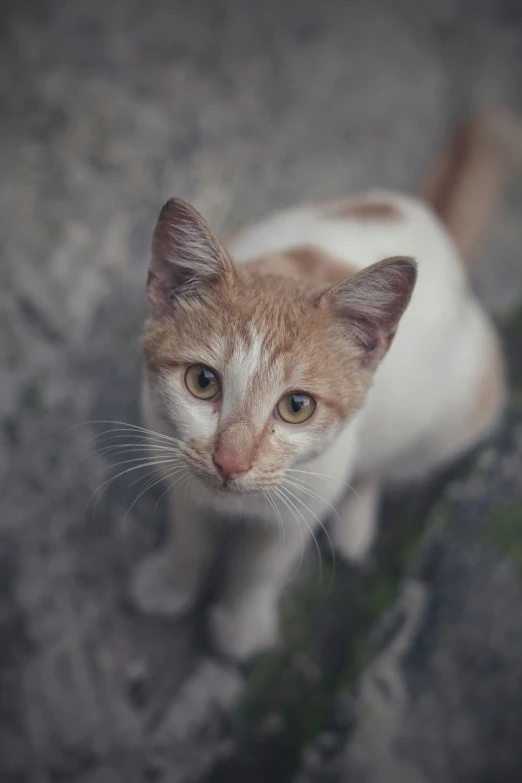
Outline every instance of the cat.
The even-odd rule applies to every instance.
[[[143,396],[144,423],[150,432],[150,448],[172,489],[172,537],[164,551],[148,556],[132,577],[134,601],[147,613],[181,615],[193,607],[228,519],[238,541],[219,596],[208,612],[213,642],[220,653],[241,661],[277,642],[279,595],[302,557],[303,540],[330,519],[334,544],[340,555],[360,563],[374,543],[380,497],[386,484],[419,479],[461,455],[492,431],[502,414],[506,392],[502,350],[492,322],[471,291],[465,267],[499,186],[500,176],[512,165],[513,149],[520,150],[518,121],[495,111],[467,124],[456,136],[425,192],[425,198],[383,191],[371,191],[330,202],[289,208],[243,231],[225,248],[200,214],[182,199],[172,198],[163,206],[154,233],[147,289],[150,312],[142,342],[146,369]]]

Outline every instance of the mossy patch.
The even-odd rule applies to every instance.
[[[522,501],[511,503],[500,508],[493,512],[488,522],[486,532],[486,542],[497,550],[500,554],[509,556],[516,568],[518,575],[522,580]]]
[[[259,657],[250,675],[247,694],[236,723],[236,735],[239,746],[238,754],[213,776],[212,782],[247,780],[256,783],[269,779],[275,783],[286,783],[293,778],[302,750],[321,730],[341,694],[352,688],[360,672],[372,657],[374,645],[372,631],[383,612],[392,607],[396,599],[404,571],[414,557],[428,521],[439,529],[447,520],[449,511],[441,506],[428,515],[441,491],[429,487],[385,504],[382,515],[382,532],[374,555],[363,569],[349,567],[338,560],[335,565],[324,555],[321,580],[317,568],[313,569],[299,587],[293,590],[283,603],[281,616],[282,640],[278,649]]]

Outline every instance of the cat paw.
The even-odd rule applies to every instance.
[[[135,606],[145,614],[178,617],[190,611],[195,602],[194,592],[173,583],[173,564],[170,552],[150,554],[143,562],[137,565],[131,577],[130,588],[131,598]]]
[[[278,616],[277,607],[272,603],[262,605],[249,605],[231,607],[224,604],[218,604],[211,609],[209,619],[212,638],[219,652],[229,658],[239,661],[245,661],[257,653],[276,644],[278,637]]]

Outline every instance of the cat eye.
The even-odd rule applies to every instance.
[[[185,373],[185,384],[190,393],[195,397],[204,400],[212,400],[217,397],[221,389],[220,383],[217,375],[213,370],[203,365],[197,364],[188,367]]]
[[[314,413],[316,406],[315,400],[310,396],[304,393],[294,392],[282,398],[278,404],[276,410],[282,420],[288,423],[297,424],[307,421]]]

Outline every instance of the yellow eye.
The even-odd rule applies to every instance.
[[[278,404],[277,411],[282,420],[288,423],[296,424],[304,422],[312,416],[316,407],[316,402],[312,397],[304,393],[294,392],[282,398]]]
[[[196,364],[187,368],[185,375],[185,384],[192,395],[203,400],[210,400],[218,396],[221,389],[219,380],[215,372],[204,365]]]

